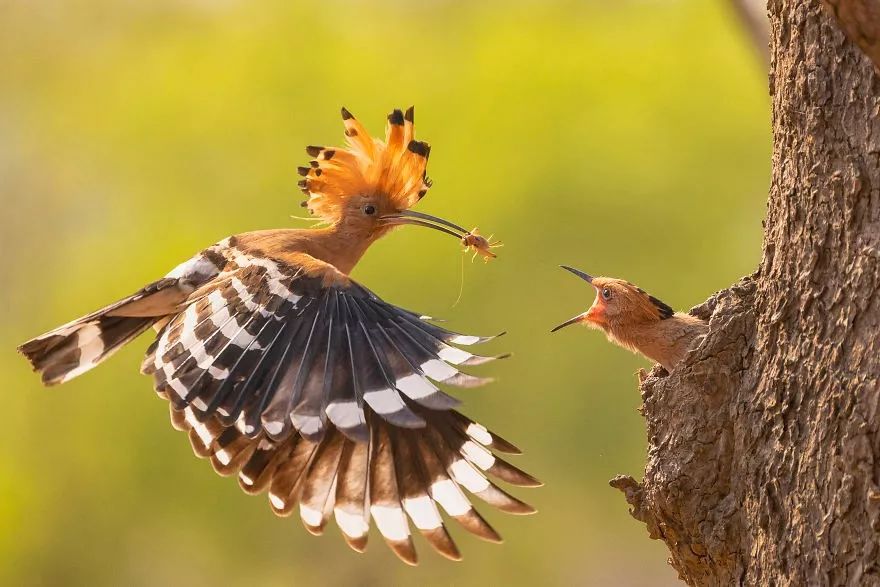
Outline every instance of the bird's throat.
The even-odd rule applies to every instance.
[[[369,248],[382,234],[377,231],[369,231],[339,224],[333,226],[310,230],[307,253],[336,267],[340,271],[348,276]]]

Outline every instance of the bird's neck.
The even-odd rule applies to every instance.
[[[671,318],[647,322],[616,324],[611,326],[607,332],[612,341],[657,362],[670,371],[682,360],[694,344],[696,338],[706,333],[708,327],[705,321],[685,313],[676,313]]]
[[[348,276],[370,246],[379,238],[380,234],[338,224],[328,227],[309,230],[309,237],[304,252],[314,257],[330,264]]]
[[[278,229],[252,232],[239,236],[247,248],[257,249],[267,256],[295,262],[297,255],[306,254],[331,265],[346,275],[350,273],[372,243],[380,237],[382,233],[378,231],[372,231],[344,224],[337,224],[327,227],[308,229]]]

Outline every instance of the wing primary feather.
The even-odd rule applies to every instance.
[[[370,388],[364,391],[364,398],[374,413],[396,426],[408,428],[419,428],[425,426],[425,421],[408,408],[388,374],[389,368],[385,358],[386,349],[382,348],[377,349],[377,345],[382,343],[378,339],[374,342],[365,323],[364,316],[356,299],[352,299],[350,303],[358,322],[363,339],[366,343],[366,348],[361,350],[361,363],[370,363],[373,368],[369,378],[365,377],[364,386],[370,385]],[[367,369],[366,365],[361,364],[362,368]]]
[[[326,403],[333,386],[333,365],[335,344],[339,337],[334,337],[337,327],[338,300],[336,290],[328,290],[326,297],[325,329],[321,336],[326,337],[326,342],[319,340],[323,357],[310,370],[302,392],[301,402],[294,406],[291,415],[292,423],[299,433],[309,440],[315,442],[320,441],[326,430]]]
[[[387,305],[389,309],[397,319],[410,324],[424,331],[428,334],[445,342],[467,346],[488,342],[505,334],[504,332],[492,336],[484,337],[472,335],[467,335],[445,329],[429,322],[424,317],[412,312],[396,306]]]
[[[347,304],[345,296],[336,296],[339,301],[340,333],[342,340],[340,346],[347,355],[343,357],[335,364],[334,383],[328,398],[327,416],[340,431],[355,442],[367,442],[369,438],[369,433],[365,418],[363,407],[363,398],[357,375],[357,368],[352,330],[356,326],[353,322],[353,318]],[[338,381],[340,375],[347,376],[347,380]]]
[[[326,522],[325,511],[325,506],[336,478],[345,440],[344,436],[334,430],[330,435],[326,436],[320,444],[304,479],[299,503],[302,522],[308,531],[315,535],[320,535],[323,531]]]
[[[211,457],[212,466],[217,473],[222,476],[228,476],[239,474],[242,467],[251,457],[257,448],[258,443],[246,437],[233,427],[228,427],[217,438],[212,445],[213,453]]]
[[[262,416],[270,403],[278,393],[284,393],[281,388],[286,387],[291,384],[292,372],[296,363],[290,359],[293,354],[298,352],[297,347],[303,336],[304,327],[307,320],[302,317],[311,314],[312,305],[311,300],[295,318],[290,320],[292,325],[284,341],[279,349],[281,355],[272,357],[269,367],[270,375],[256,386],[252,400],[246,404],[243,411],[246,434],[253,438],[263,430],[262,423]],[[280,436],[284,428],[283,421],[277,430],[273,429],[273,436]]]
[[[242,468],[239,474],[239,486],[249,495],[259,494],[269,486],[276,470],[281,464],[287,461],[299,442],[304,442],[298,435],[292,435],[282,445],[278,446],[265,439],[260,440],[254,453]]]
[[[449,413],[454,425],[464,434],[468,436],[472,439],[499,452],[516,455],[522,454],[522,452],[517,446],[501,437],[480,424],[468,418],[459,412],[452,410]]]
[[[442,436],[447,445],[480,469],[513,485],[524,487],[539,487],[543,485],[538,479],[493,454],[480,443],[475,441],[454,424],[450,425],[438,422],[436,428]],[[436,417],[440,422],[450,417],[444,413],[436,413]]]
[[[418,433],[406,430],[395,430],[396,441],[394,445],[395,453],[394,458],[397,465],[397,477],[404,509],[414,525],[434,549],[443,556],[452,560],[461,560],[461,554],[444,525],[438,509],[429,492],[430,484],[425,474],[423,465],[417,453],[412,436]]]
[[[451,366],[448,362],[461,363],[476,356],[452,347],[416,328],[410,322],[402,322],[393,318],[385,310],[385,315],[394,332],[404,337],[397,336],[398,348],[405,353],[414,365],[418,365],[420,369],[432,379],[448,384],[463,387],[476,387],[490,382],[491,378],[480,378],[462,372]]]
[[[370,467],[370,451],[367,443],[357,443],[346,439],[340,461],[337,477],[334,517],[346,541],[352,549],[362,553],[367,545],[369,526],[369,502],[367,481]]]
[[[417,328],[410,322],[405,322],[398,325],[409,333],[410,337],[419,341],[422,346],[428,349],[442,360],[453,365],[476,366],[500,359],[509,358],[509,353],[495,356],[486,356],[476,355],[450,345],[442,340],[427,333],[421,329]],[[478,385],[489,381],[484,381],[480,383],[471,384],[470,386]],[[478,381],[479,378],[472,378]]]
[[[317,451],[318,444],[305,441],[301,441],[296,444],[288,460],[283,463],[275,472],[269,485],[269,499],[271,508],[278,516],[289,516],[298,502],[298,493],[302,486],[302,479]]]
[[[399,349],[406,354],[413,364],[418,366],[419,370],[432,380],[443,383],[454,382],[459,376],[467,376],[441,359],[438,355],[415,338],[409,330],[395,323],[395,329],[391,331],[391,336],[396,342]]]
[[[539,486],[537,480],[498,458],[482,446],[465,436],[460,436],[452,426],[444,425],[441,420],[433,429],[450,453],[450,459],[447,465],[447,470],[451,477],[460,485],[489,504],[505,512],[522,515],[535,513],[535,509],[501,489],[484,475],[483,470],[519,486]],[[435,445],[441,444],[436,440]]]
[[[387,544],[400,559],[410,565],[417,565],[417,557],[412,541],[409,526],[401,504],[391,435],[388,424],[376,423],[371,429],[371,449],[372,461],[370,465],[370,513]]]
[[[316,326],[326,304],[323,299],[320,304],[313,304],[314,310],[305,310],[298,320],[299,330],[292,338],[286,352],[281,360],[283,373],[276,384],[280,371],[276,371],[275,376],[267,386],[267,391],[260,410],[256,412],[260,418],[262,427],[269,437],[277,440],[286,436],[290,429],[293,406],[299,401],[305,371],[309,369],[314,350],[311,344]],[[311,314],[315,315],[309,324],[307,317]]]
[[[403,361],[401,368],[403,373],[394,384],[411,399],[427,408],[437,410],[448,410],[461,404],[460,400],[445,393],[434,385],[411,357],[401,349],[384,327],[377,325],[389,348],[393,350]]]
[[[433,456],[435,469],[432,487],[434,498],[446,509],[447,513],[453,517],[469,532],[485,540],[498,543],[502,541],[501,537],[497,532],[472,505],[461,489],[458,483],[448,473],[454,457],[435,428],[429,426],[421,439],[421,445],[426,448],[423,452],[423,461],[428,461],[427,453]]]

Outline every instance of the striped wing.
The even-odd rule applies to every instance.
[[[430,324],[417,315],[386,303],[360,285],[324,287],[319,278],[303,276],[297,269],[264,259],[223,273],[189,299],[188,306],[167,323],[148,352],[141,371],[154,375],[157,390],[167,395],[177,409],[190,406],[201,421],[216,414],[225,425],[236,425],[251,438],[263,432],[275,441],[285,438],[293,427],[308,439],[319,440],[330,422],[351,440],[366,441],[369,437],[365,407],[399,428],[422,428],[426,421],[410,407],[413,403],[432,409],[449,409],[459,402],[436,387],[431,381],[467,387],[488,381],[460,372],[456,366],[480,364],[498,357],[479,357],[452,344],[472,344],[489,339],[457,334]]]
[[[253,493],[268,488],[271,505],[278,515],[289,514],[297,505],[306,528],[319,533],[332,512],[351,547],[363,550],[371,518],[394,551],[406,562],[416,562],[408,519],[440,553],[455,559],[460,555],[441,522],[441,509],[472,532],[490,541],[500,538],[471,505],[463,489],[506,511],[529,514],[533,510],[492,483],[490,475],[518,485],[536,485],[538,481],[497,457],[490,449],[516,451],[514,447],[453,410],[459,402],[438,388],[438,383],[469,387],[488,381],[463,373],[456,367],[479,364],[498,357],[481,357],[457,347],[489,340],[447,331],[410,312],[386,303],[354,281],[346,286],[325,286],[319,278],[306,276],[299,268],[263,258],[237,254],[224,271],[191,296],[186,307],[167,322],[148,351],[141,370],[153,374],[157,391],[170,400],[175,427],[188,430],[197,455],[210,458],[220,474],[238,474],[242,488]]]
[[[456,560],[462,558],[441,517],[443,511],[469,532],[487,541],[500,542],[500,536],[472,506],[470,493],[494,507],[513,514],[531,514],[536,510],[499,487],[493,477],[517,486],[534,487],[541,484],[531,476],[503,460],[495,452],[519,453],[516,447],[454,410],[431,410],[414,404],[411,409],[426,421],[425,428],[418,430],[396,427],[366,409],[370,435],[367,443],[356,442],[331,426],[320,440],[314,441],[293,433],[282,441],[274,441],[263,433],[251,438],[235,426],[225,426],[217,415],[200,422],[192,407],[170,411],[174,427],[188,432],[196,456],[210,459],[215,471],[224,476],[237,475],[241,488],[250,495],[267,491],[273,512],[285,517],[297,509],[306,528],[313,534],[321,534],[331,514],[349,545],[361,553],[366,547],[371,518],[389,546],[405,563],[416,564],[417,558],[411,535],[411,525],[443,556]]]

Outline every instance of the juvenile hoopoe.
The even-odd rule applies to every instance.
[[[531,514],[535,510],[495,485],[489,474],[517,486],[539,486],[539,482],[492,452],[519,453],[515,446],[453,409],[460,403],[431,382],[470,388],[490,381],[460,372],[456,366],[481,364],[498,357],[482,357],[458,348],[494,338],[458,334],[432,324],[427,317],[389,304],[347,276],[370,245],[397,225],[428,226],[464,241],[469,232],[448,221],[409,210],[430,188],[426,168],[430,147],[414,138],[413,109],[390,113],[384,141],[371,138],[363,126],[343,107],[347,148],[307,147],[311,165],[298,169],[308,199],[302,204],[327,225],[323,228],[261,230],[232,236],[214,244],[131,296],[24,343],[20,348],[47,385],[62,383],[91,369],[152,326],[158,333],[140,368],[153,376],[157,394],[169,402],[173,427],[188,432],[195,454],[210,461],[220,475],[237,475],[241,489],[252,495],[267,489],[271,508],[280,516],[297,509],[307,530],[319,535],[332,514],[351,548],[364,551],[371,519],[395,553],[408,564],[417,563],[408,521],[446,558],[460,559],[459,551],[446,530],[437,505],[470,532],[488,541],[501,541],[497,533],[474,508],[462,488],[505,512]]]
[[[691,315],[674,311],[671,307],[628,281],[604,277],[593,277],[579,270],[566,266],[561,267],[590,283],[596,291],[596,297],[591,307],[586,311],[553,328],[551,333],[572,324],[581,323],[604,331],[611,342],[661,364],[667,371],[671,371],[697,343],[697,339],[705,335],[709,325],[703,320]]]

